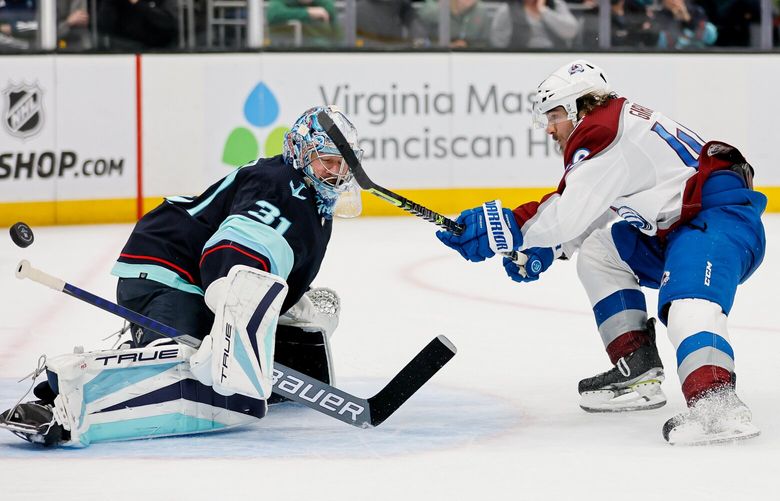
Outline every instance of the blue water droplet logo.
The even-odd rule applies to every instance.
[[[244,105],[244,114],[247,121],[254,126],[259,127],[264,127],[272,124],[277,118],[279,114],[279,105],[274,95],[265,83],[261,82],[257,84],[248,97]]]

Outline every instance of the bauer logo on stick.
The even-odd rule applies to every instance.
[[[10,234],[11,238],[16,245],[23,248],[30,246],[34,240],[34,236],[30,227],[26,224],[22,222],[18,222],[10,227]]]

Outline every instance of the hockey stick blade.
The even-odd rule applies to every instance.
[[[439,336],[432,341],[377,394],[367,399],[360,398],[276,362],[273,367],[273,387],[275,392],[296,402],[348,424],[362,428],[376,427],[396,411],[401,405],[453,357],[456,351],[454,345],[444,336]],[[149,329],[184,345],[197,348],[202,342],[197,338],[86,291],[33,267],[27,260],[22,260],[16,268],[16,278],[29,279],[114,314],[138,325]]]
[[[441,334],[435,338],[420,352],[380,391],[368,400],[371,416],[371,426],[377,426],[389,417],[450,360],[455,356],[457,350],[450,340]]]
[[[274,389],[278,394],[297,401],[302,397],[320,406],[317,410],[346,423],[363,428],[377,427],[389,417],[442,368],[455,354],[457,350],[445,336],[441,335],[435,338],[408,363],[387,385],[376,394],[368,399],[360,398],[316,380],[312,380],[301,373],[275,363],[274,376]]]

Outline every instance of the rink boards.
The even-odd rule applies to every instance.
[[[552,70],[578,56],[564,54],[416,53],[249,53],[243,54],[36,56],[5,56],[0,59],[0,92],[2,119],[0,130],[0,224],[23,220],[31,224],[56,224],[131,221],[169,195],[193,195],[248,160],[279,153],[285,129],[306,107],[329,103],[341,107],[359,128],[365,167],[374,181],[444,213],[453,213],[491,198],[502,198],[508,206],[538,198],[557,184],[562,171],[560,157],[542,131],[531,128],[530,97],[540,80]],[[779,211],[780,167],[773,162],[773,120],[780,115],[780,101],[771,99],[780,77],[776,54],[704,55],[605,54],[583,56],[605,69],[618,93],[679,120],[705,138],[722,139],[741,148],[756,168],[756,184],[770,196],[770,210]],[[398,214],[396,207],[364,196],[364,215]]]

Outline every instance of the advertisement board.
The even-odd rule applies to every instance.
[[[532,128],[530,97],[541,79],[574,56],[566,54],[509,54],[487,53],[417,54],[412,53],[332,54],[269,53],[265,54],[176,56],[144,56],[144,100],[149,114],[164,108],[174,94],[188,104],[173,104],[174,112],[146,121],[148,165],[165,164],[169,170],[179,157],[191,175],[170,182],[150,183],[146,191],[163,195],[173,188],[199,190],[205,180],[221,176],[231,168],[257,156],[278,154],[283,131],[309,106],[331,104],[339,106],[357,125],[364,154],[364,165],[375,180],[391,188],[413,189],[549,187],[557,185],[562,171],[560,155],[542,130]],[[763,185],[780,185],[780,169],[773,165],[769,122],[780,110],[780,101],[762,102],[771,81],[780,82],[780,69],[773,55],[594,55],[580,55],[601,65],[610,77],[614,90],[645,106],[675,118],[705,138],[722,139],[741,147],[760,170],[756,179]]]
[[[531,97],[539,82],[555,68],[580,56],[603,67],[617,93],[677,120],[706,139],[722,139],[742,149],[756,169],[756,184],[769,193],[780,186],[780,168],[773,160],[772,119],[780,113],[780,100],[766,99],[780,80],[780,68],[775,54],[658,54],[607,54],[405,53],[307,53],[155,54],[139,56],[6,56],[0,59],[0,91],[3,102],[0,132],[0,207],[33,210],[48,222],[128,221],[135,219],[137,202],[149,209],[166,196],[196,194],[237,167],[257,157],[279,154],[286,129],[308,107],[334,103],[353,120],[360,134],[364,166],[374,181],[442,212],[452,213],[490,198],[502,197],[508,206],[539,197],[558,183],[563,170],[560,154],[543,130],[532,128]],[[396,208],[364,196],[365,214],[398,214]]]
[[[2,102],[2,124],[0,128],[0,201],[7,209],[3,211],[9,218],[14,203],[25,202],[19,211],[32,221],[59,222],[85,222],[117,220],[116,211],[122,212],[119,219],[132,217],[136,188],[136,146],[135,73],[133,56],[2,56],[0,60],[0,98]]]

